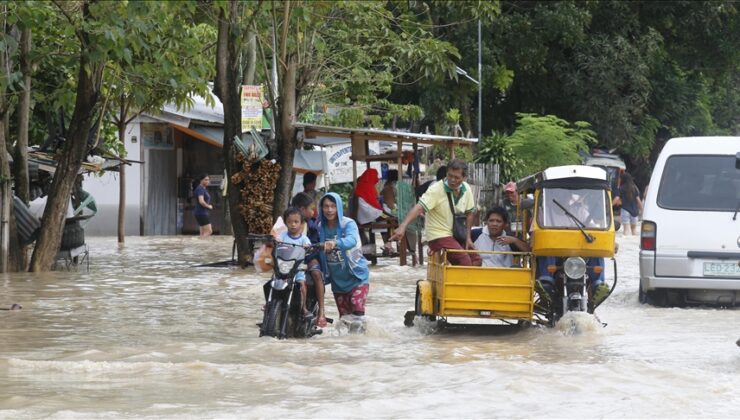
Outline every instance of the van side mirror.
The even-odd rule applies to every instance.
[[[735,164],[737,170],[738,168],[740,171],[740,152],[736,153],[736,160]]]

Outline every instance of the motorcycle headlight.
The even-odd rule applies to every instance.
[[[281,274],[288,274],[293,267],[293,261],[288,261],[278,260],[278,269]]]
[[[586,263],[583,258],[579,257],[570,257],[565,261],[564,265],[564,269],[565,273],[569,278],[576,279],[582,278],[586,272]]]

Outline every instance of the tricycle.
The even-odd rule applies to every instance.
[[[517,181],[517,191],[523,197],[532,195],[535,202],[532,216],[527,209],[518,208],[519,219],[524,222],[511,233],[530,243],[531,252],[508,252],[477,250],[445,250],[433,254],[429,261],[426,279],[417,281],[414,310],[406,313],[405,324],[410,327],[417,318],[447,322],[448,318],[490,319],[519,324],[554,326],[567,312],[586,312],[591,314],[610,296],[617,284],[615,233],[610,190],[606,172],[600,168],[577,165],[550,168]],[[502,253],[512,255],[514,264],[508,267],[455,266],[450,264],[447,257],[451,252]],[[612,259],[614,276],[610,287],[605,280],[605,258]]]

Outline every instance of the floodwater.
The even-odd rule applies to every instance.
[[[366,335],[344,335],[329,327],[323,335],[307,340],[260,339],[255,325],[260,319],[262,277],[249,270],[192,267],[196,264],[229,259],[231,240],[223,237],[201,240],[191,237],[130,237],[122,248],[111,238],[93,238],[88,241],[92,257],[91,271],[0,275],[0,307],[19,302],[22,311],[0,311],[0,418],[315,418],[458,418],[462,417],[557,418],[740,418],[740,349],[734,344],[740,335],[740,310],[651,308],[637,303],[638,267],[636,237],[619,238],[621,249],[618,255],[620,281],[614,294],[597,312],[606,329],[580,319],[581,332],[573,335],[556,328],[506,332],[494,328],[436,332],[425,326],[403,327],[403,313],[412,306],[415,280],[424,277],[424,268],[398,267],[388,258],[372,271],[368,307],[369,327]],[[337,315],[330,293],[327,302],[330,317]]]

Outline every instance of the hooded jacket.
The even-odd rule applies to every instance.
[[[378,210],[382,210],[382,206],[378,199],[378,193],[375,186],[379,180],[379,178],[377,170],[373,168],[369,168],[358,177],[355,192],[356,196],[364,200],[370,205]]]
[[[363,284],[369,283],[369,273],[368,262],[362,254],[362,248],[358,228],[356,222],[350,218],[343,216],[343,203],[341,197],[335,193],[328,193],[319,200],[318,212],[319,216],[319,233],[321,242],[335,239],[339,252],[328,254],[321,252],[322,268],[326,277],[331,281],[333,292],[345,293]],[[322,204],[326,196],[330,196],[336,201],[338,223],[336,229],[336,238],[328,233],[327,220],[323,213]]]

